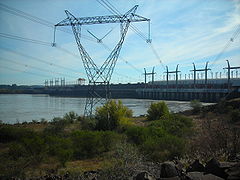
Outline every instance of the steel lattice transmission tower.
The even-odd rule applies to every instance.
[[[93,17],[87,17],[77,18],[68,11],[66,9],[65,12],[68,17],[55,25],[55,31],[57,26],[71,26],[74,34],[75,38],[85,70],[88,78],[89,83],[89,87],[88,91],[89,95],[87,98],[84,113],[85,116],[92,116],[93,111],[93,107],[99,102],[106,102],[110,97],[109,83],[111,79],[113,71],[117,61],[123,43],[127,32],[131,22],[139,22],[146,21],[150,22],[150,19],[140,16],[135,13],[137,9],[138,5],[136,5],[126,13],[122,15],[97,16]],[[101,67],[98,67],[84,48],[81,42],[81,26],[84,25],[103,24],[107,23],[120,23],[121,30],[121,34],[120,39],[117,44],[111,52],[110,54],[104,62]],[[54,36],[54,42],[55,40],[55,34]]]

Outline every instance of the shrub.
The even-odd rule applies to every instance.
[[[100,173],[100,175],[99,179],[113,179],[117,180],[128,179],[133,176],[134,173],[142,167],[143,162],[143,158],[139,152],[136,146],[135,146],[124,141],[123,142],[117,143],[114,147],[114,149],[109,158],[110,163],[106,164]]]
[[[78,116],[78,114],[72,111],[70,111],[70,112],[65,114],[63,118],[65,120],[69,123],[72,123],[77,120]]]
[[[34,134],[35,134],[34,132],[28,129],[21,128],[17,127],[9,126],[2,126],[0,129],[0,142],[2,143],[6,143],[14,141],[18,141],[23,138],[30,137]]]
[[[109,131],[76,131],[72,133],[71,137],[73,144],[73,152],[74,158],[79,159],[81,159],[93,157],[97,155],[100,155],[101,153],[109,151],[112,147],[114,143],[115,143],[120,139],[119,135],[113,132]]]
[[[156,127],[160,127],[168,133],[179,137],[184,137],[190,135],[191,135],[192,131],[193,124],[192,119],[181,115],[173,114],[169,114],[171,115],[164,116],[159,119],[161,120],[154,121],[150,126]]]
[[[132,111],[130,110],[125,106],[124,107],[121,101],[116,102],[116,101],[111,100],[101,107],[97,108],[96,113],[96,121],[97,119],[96,129],[101,130],[113,130],[120,126],[119,125],[122,118],[128,118],[132,116]]]
[[[9,156],[14,160],[18,160],[21,156],[22,157],[26,156],[26,152],[25,149],[22,144],[18,143],[13,143],[11,144],[10,144],[8,152]]]
[[[196,113],[200,112],[202,105],[202,103],[198,100],[193,100],[190,102],[190,106],[193,108],[193,112]]]
[[[50,126],[47,126],[44,130],[45,133],[50,134],[60,134],[65,128],[65,127],[71,123],[70,121],[63,118],[57,117],[56,117],[50,122]]]
[[[157,120],[161,118],[162,116],[167,115],[169,114],[169,110],[165,102],[164,101],[160,101],[162,102],[152,103],[147,111],[147,119],[150,120]]]
[[[125,132],[129,140],[138,145],[142,144],[146,139],[148,135],[148,134],[147,130],[148,131],[147,127],[130,126],[129,126],[126,130],[126,132]]]
[[[79,120],[81,127],[81,129],[84,130],[92,130],[96,129],[96,119],[94,118],[83,117],[79,116],[77,119],[78,122]]]
[[[230,113],[230,123],[236,123],[240,121],[240,110],[238,109],[233,109],[235,110],[231,110]]]
[[[73,152],[71,149],[66,149],[60,148],[59,150],[58,148],[57,155],[58,159],[63,167],[65,167],[66,162],[72,158]]]
[[[185,148],[185,141],[181,138],[172,135],[166,134],[162,135],[164,136],[151,136],[146,139],[140,147],[145,154],[152,160],[155,161],[161,161],[172,160],[177,157],[181,157],[183,155]]]
[[[159,127],[155,126],[145,127],[129,126],[126,130],[125,132],[128,138],[128,140],[136,144],[145,155],[145,157],[147,157],[154,161],[163,161],[167,160],[172,159],[175,157],[179,157],[184,154],[185,146],[185,141],[182,137],[178,137],[175,135],[168,133],[163,127],[159,126]]]
[[[39,163],[44,159],[42,158],[46,155],[47,149],[47,147],[44,140],[41,136],[35,135],[33,136],[28,138],[24,138],[22,139],[22,143],[27,155],[32,157],[32,160],[36,163],[38,164]]]

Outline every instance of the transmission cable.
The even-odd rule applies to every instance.
[[[113,5],[107,0],[100,0],[102,1],[96,0],[98,2],[105,8],[110,12],[113,14],[116,14],[120,16],[123,15],[117,10],[118,9],[113,6],[115,5]],[[133,24],[130,24],[130,28],[140,36],[138,37],[141,37],[145,42],[147,38],[148,39],[137,27],[133,26]],[[165,67],[163,63],[153,45],[152,43],[153,42],[149,43],[150,47],[153,52],[153,53],[159,61],[163,68]]]
[[[77,78],[75,77],[61,73],[57,72],[50,71],[45,69],[40,68],[35,66],[29,65],[19,62],[6,58],[0,57],[0,61],[1,60],[12,63],[13,64],[17,64],[25,67],[29,67],[37,70],[46,72],[54,74],[57,74],[63,76],[67,76],[73,78]]]
[[[39,58],[24,54],[25,53],[18,52],[7,48],[1,47],[0,48],[1,49],[3,49],[4,50],[12,53],[15,54],[28,58],[33,59],[33,60],[41,62],[47,64],[51,66],[55,66],[62,69],[69,70],[76,73],[82,73],[73,69],[62,66],[58,64],[48,62]]]
[[[29,43],[40,44],[38,45],[52,46],[52,43],[48,42],[46,42],[38,40],[27,38],[22,37],[14,35],[12,35],[4,33],[0,33],[0,35],[1,37],[11,39],[25,42]],[[58,45],[53,46],[55,47],[59,50],[64,52],[74,57],[75,58],[79,59],[80,57],[77,55],[62,47]]]
[[[25,38],[18,36],[8,34],[4,33],[0,33],[0,36],[6,38],[10,39],[17,40],[30,43],[38,44],[47,46],[51,46],[51,43],[38,40],[31,39],[29,38]]]
[[[216,56],[211,65],[211,67],[213,67],[218,59],[220,59],[222,55],[223,55],[227,48],[229,48],[232,42],[234,42],[234,38],[235,40],[240,33],[240,25],[237,25],[236,29],[233,34],[232,36],[227,42],[224,47],[217,56]]]
[[[0,4],[0,9],[11,14],[18,16],[31,21],[37,23],[38,23],[51,28],[55,28],[54,27],[55,24],[46,20],[43,19],[36,16],[34,16],[25,12],[22,11],[8,6],[1,3]],[[81,37],[83,37],[83,38],[93,42],[95,43],[94,39],[92,37],[85,35],[82,34]],[[69,30],[63,27],[57,29],[59,30],[66,33],[71,34],[73,33]]]
[[[12,71],[22,72],[25,73],[38,76],[43,77],[48,77],[50,76],[42,75],[36,73],[25,71],[24,71],[10,67],[0,65],[0,68],[4,69],[8,69]]]

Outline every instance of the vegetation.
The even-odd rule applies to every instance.
[[[153,103],[151,104],[147,112],[147,119],[150,120],[157,120],[161,118],[163,116],[165,116],[169,114],[169,110],[165,102],[163,101],[159,101],[161,102]]]
[[[117,102],[113,100],[111,100],[101,107],[97,108],[96,113],[96,119],[97,123],[96,128],[98,130],[113,130],[117,129],[120,125],[121,120],[123,122],[128,118],[132,117],[132,111],[125,106],[124,107],[121,101],[119,101]]]
[[[0,124],[0,161],[5,163],[0,163],[0,179],[5,179],[13,177],[27,178],[32,177],[38,177],[50,172],[60,173],[69,172],[72,178],[81,176],[84,171],[101,169],[101,177],[104,179],[126,179],[129,177],[147,161],[154,162],[160,162],[177,158],[180,159],[186,157],[195,159],[197,157],[203,160],[221,154],[236,154],[240,149],[240,133],[238,128],[240,110],[224,102],[226,114],[222,114],[218,113],[219,104],[209,108],[211,111],[202,108],[198,111],[193,110],[195,114],[192,117],[202,118],[201,122],[193,123],[192,118],[183,115],[170,113],[165,103],[161,102],[154,103],[149,107],[147,117],[135,118],[132,117],[132,112],[119,101],[110,101],[97,109],[95,118],[86,118],[79,116],[74,112],[70,112],[60,118],[55,118],[49,122],[43,119],[39,122],[34,122],[11,125],[5,124]]]
[[[199,113],[202,107],[202,103],[198,100],[192,100],[190,103],[190,105],[193,109],[194,114],[195,113]]]

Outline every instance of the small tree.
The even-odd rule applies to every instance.
[[[112,130],[116,129],[119,125],[120,124],[120,120],[127,117],[128,118],[132,116],[132,111],[125,106],[124,106],[120,100],[118,102],[111,100],[101,107],[97,108],[96,113],[96,117],[97,123],[96,128],[99,130]]]
[[[161,118],[162,116],[169,115],[169,110],[165,102],[163,101],[159,101],[161,102],[152,103],[147,111],[147,119],[150,120],[157,120]]]

